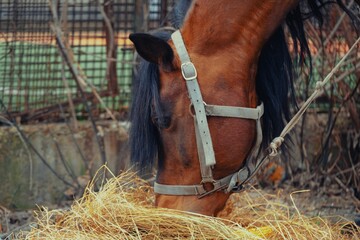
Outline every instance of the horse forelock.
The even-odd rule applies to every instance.
[[[131,112],[130,113],[131,127],[129,133],[130,137],[129,141],[130,145],[130,158],[133,165],[142,173],[144,173],[151,170],[156,161],[161,159],[162,152],[161,141],[158,128],[153,122],[153,116],[162,117],[160,102],[159,88],[160,82],[158,65],[142,59],[136,75],[133,80]],[[170,37],[169,33],[163,32],[158,32],[153,34],[167,41]]]

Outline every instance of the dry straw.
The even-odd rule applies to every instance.
[[[360,228],[350,221],[338,216],[330,216],[326,218],[318,217],[309,217],[300,213],[294,202],[293,195],[300,194],[309,191],[303,191],[293,192],[290,196],[292,203],[291,205],[282,202],[283,194],[276,195],[268,194],[256,189],[252,189],[241,194],[233,195],[220,217],[236,222],[248,229],[259,229],[258,235],[265,239],[332,239],[336,240],[341,239],[360,239]],[[339,219],[334,224],[333,219]]]
[[[296,207],[283,204],[275,201],[273,196],[263,194],[253,189],[240,194],[233,195],[226,208],[221,214],[222,218],[215,218],[166,209],[153,208],[153,189],[145,182],[139,179],[133,173],[124,173],[107,181],[98,191],[94,191],[95,182],[90,183],[82,198],[74,203],[70,210],[45,210],[37,213],[37,226],[28,233],[22,233],[24,239],[143,239],[360,239],[359,233],[360,229],[346,222],[330,225],[329,221],[319,218],[309,218],[300,214]],[[344,225],[351,226],[345,229]]]

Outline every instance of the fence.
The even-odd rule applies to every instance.
[[[132,46],[127,37],[131,32],[149,30],[160,25],[173,5],[173,1],[167,0],[104,0],[100,1],[94,0],[1,0],[0,4],[0,98],[9,112],[23,122],[42,120],[53,121],[59,120],[61,109],[65,109],[73,102],[78,117],[87,117],[77,87],[60,55],[59,51],[56,45],[54,34],[51,30],[50,25],[53,21],[53,15],[49,8],[54,4],[61,23],[61,28],[65,41],[71,50],[71,58],[77,65],[78,69],[87,83],[94,86],[108,108],[115,111],[126,112],[130,96],[133,62],[133,51]],[[100,117],[104,109],[89,89],[85,89],[86,98],[91,104],[93,115]],[[107,18],[111,23],[115,42],[111,38],[111,34],[106,22]],[[117,61],[107,62],[107,53],[111,50],[111,57]],[[114,43],[113,49],[109,46]]]

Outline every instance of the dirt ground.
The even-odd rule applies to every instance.
[[[335,195],[331,188],[335,189],[340,187],[334,186],[328,187],[327,189],[323,188],[314,190],[304,189],[297,189],[290,185],[284,184],[281,188],[275,189],[267,188],[264,190],[268,193],[274,194],[280,198],[283,198],[284,203],[288,205],[295,205],[302,214],[309,216],[318,216],[331,219],[334,223],[341,219],[346,219],[352,221],[360,217],[360,200],[354,197],[352,192],[338,191]]]

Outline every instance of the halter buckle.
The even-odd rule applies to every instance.
[[[182,74],[183,78],[187,81],[189,81],[193,80],[197,78],[197,72],[195,67],[193,63],[191,62],[186,62],[181,65]]]
[[[198,194],[198,199],[200,199],[206,196],[215,192],[220,191],[226,188],[227,187],[226,183],[225,185],[221,185],[221,182],[219,181],[214,181],[216,180],[209,182],[202,182],[202,187],[205,192],[199,195]],[[212,183],[213,187],[214,188],[208,191],[206,191],[204,187],[204,183]]]
[[[239,193],[245,190],[244,185],[243,184],[239,184],[241,185],[234,186],[231,191],[231,192],[235,193]]]

